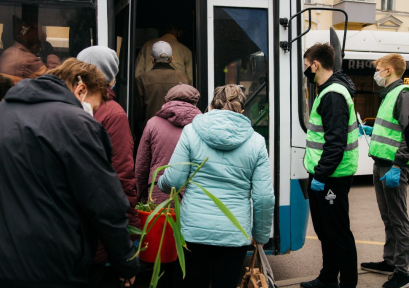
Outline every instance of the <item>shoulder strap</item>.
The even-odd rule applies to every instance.
[[[251,259],[249,268],[252,269],[254,269],[256,260],[258,255],[258,248],[257,246],[259,245],[255,246],[255,248]]]
[[[258,246],[258,252],[261,263],[260,268],[266,279],[271,278],[272,282],[273,280],[273,285],[275,285],[275,282],[273,272],[263,248],[259,243]]]

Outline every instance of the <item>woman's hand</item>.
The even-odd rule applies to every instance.
[[[129,280],[124,280],[123,278],[119,278],[121,282],[124,282],[125,281],[124,286],[125,287],[131,287],[131,285],[133,285],[135,280],[135,276],[130,279]]]
[[[264,244],[258,243],[253,239],[255,238],[252,238],[251,241],[251,246],[252,244],[255,248],[257,245],[257,244],[262,245],[260,246],[264,247]]]

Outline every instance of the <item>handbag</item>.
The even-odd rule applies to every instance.
[[[256,244],[250,263],[250,267],[246,267],[246,270],[241,282],[240,288],[277,288],[274,278],[272,270],[264,251],[262,246],[260,244]],[[259,268],[255,268],[256,260],[258,263]]]

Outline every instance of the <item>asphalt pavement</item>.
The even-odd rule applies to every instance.
[[[355,237],[358,254],[358,265],[362,262],[371,262],[382,261],[383,245],[385,239],[384,230],[384,226],[379,213],[375,196],[374,188],[372,182],[372,177],[361,176],[354,179],[354,183],[349,195],[350,205],[350,213],[351,229]],[[318,276],[322,263],[322,256],[320,242],[317,238],[310,219],[307,231],[307,238],[304,247],[298,251],[292,252],[288,255],[268,256],[276,278],[279,287],[300,287],[299,282],[308,281],[314,279]],[[358,288],[370,287],[373,288],[382,287],[383,283],[387,281],[388,276],[374,273],[369,273],[359,269],[359,277]]]

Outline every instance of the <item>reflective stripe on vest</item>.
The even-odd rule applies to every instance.
[[[398,97],[402,90],[409,90],[409,85],[400,85],[388,93],[381,103],[377,114],[372,133],[369,151],[369,155],[385,160],[394,161],[396,152],[400,146],[403,138],[403,133],[402,128],[398,121],[393,116],[393,111]]]
[[[304,159],[304,167],[311,173],[315,173],[315,167],[321,158],[325,142],[324,135],[324,130],[321,117],[317,111],[323,97],[326,93],[333,92],[343,95],[348,104],[349,110],[348,130],[347,145],[341,162],[335,171],[330,177],[341,177],[353,175],[356,172],[358,163],[358,128],[354,106],[352,99],[346,87],[336,83],[334,83],[323,90],[316,98],[313,105],[308,126],[307,137],[306,151]]]

